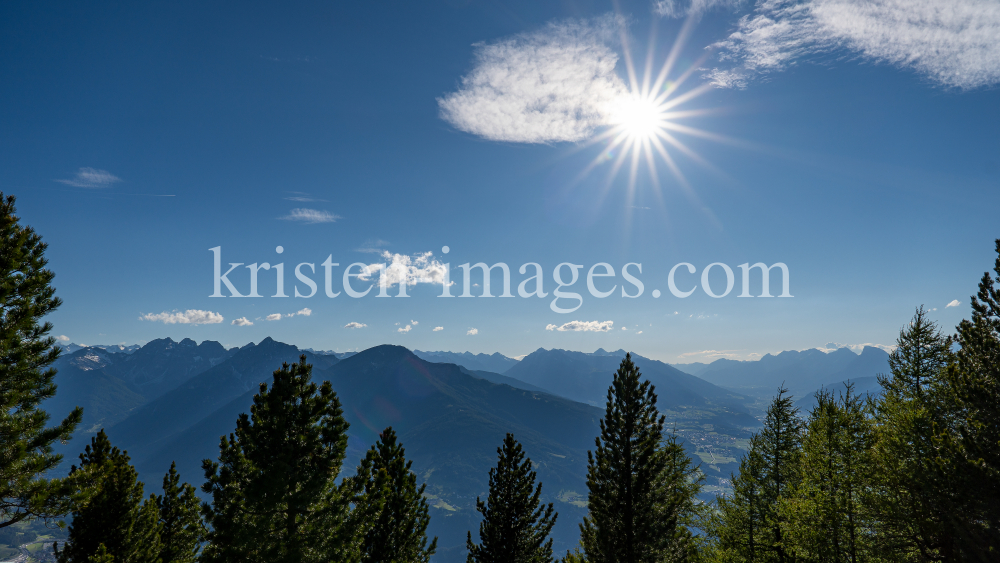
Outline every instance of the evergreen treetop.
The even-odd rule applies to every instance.
[[[53,382],[56,371],[49,366],[60,356],[56,340],[49,335],[53,325],[40,320],[62,304],[51,284],[55,274],[48,270],[44,254],[47,246],[31,227],[21,225],[16,213],[14,196],[0,193],[0,414],[0,528],[22,521],[57,518],[68,512],[74,500],[81,500],[85,496],[71,479],[48,479],[43,476],[60,464],[63,456],[53,453],[52,443],[68,440],[82,417],[82,409],[76,407],[59,425],[46,427],[50,416],[40,407],[45,400],[54,396],[56,388]]]

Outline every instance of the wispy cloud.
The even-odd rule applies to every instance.
[[[702,351],[689,352],[681,354],[677,357],[684,359],[703,359],[712,360],[722,358],[733,358],[739,356],[740,350],[700,350]]]
[[[560,325],[550,324],[546,326],[546,331],[573,331],[596,332],[608,332],[613,328],[614,322],[609,320],[607,321],[573,321]]]
[[[476,67],[462,79],[459,89],[438,100],[442,118],[458,129],[490,140],[526,143],[576,142],[590,137],[596,128],[608,123],[615,100],[628,90],[614,70],[619,57],[614,49],[621,27],[625,25],[623,18],[610,15],[592,20],[569,20],[550,24],[538,31],[519,35],[488,44],[476,44]]]
[[[344,328],[353,329],[358,329],[367,327],[367,325],[363,323],[355,322],[348,322],[344,327]]]
[[[55,337],[57,341],[62,342],[68,342],[71,340],[68,336],[64,335],[60,335]]]
[[[276,314],[270,314],[265,317],[265,320],[270,321],[276,321],[281,319],[282,315],[278,313],[274,313]]]
[[[362,244],[359,248],[355,249],[355,251],[365,253],[371,253],[380,254],[385,252],[384,247],[389,245],[389,242],[381,239],[369,239]]]
[[[479,332],[477,328],[471,328],[467,331],[467,335],[477,335]]]
[[[195,325],[223,323],[224,319],[222,315],[211,311],[190,309],[182,312],[177,311],[154,314],[151,313],[140,315],[140,320],[160,322],[167,324],[190,324]]]
[[[121,179],[105,170],[84,167],[79,169],[73,178],[69,179],[58,179],[54,181],[77,187],[92,188],[105,188],[110,186],[115,183],[121,182]]]
[[[298,202],[327,202],[328,200],[316,198],[307,193],[303,192],[291,192],[293,195],[283,198],[286,200]]]
[[[441,326],[436,326],[432,331],[434,332],[443,331],[445,327]]]
[[[231,325],[243,327],[241,326],[252,326],[254,323],[245,317],[234,319],[231,323]]]
[[[282,220],[298,221],[310,224],[334,222],[342,217],[326,211],[304,208],[296,208],[291,210],[288,214],[278,218]]]
[[[398,328],[397,332],[403,333],[407,333],[411,331],[412,330],[412,326],[408,324],[406,326]]]
[[[679,18],[691,16],[696,18],[713,9],[720,8],[727,8],[734,9],[745,2],[742,0],[656,0],[653,5],[653,12],[660,16],[674,18]]]
[[[720,87],[743,87],[755,77],[787,68],[808,57],[845,49],[864,59],[912,69],[944,86],[968,89],[994,85],[1000,82],[1000,2],[989,0],[760,0],[752,13],[740,19],[736,32],[717,44],[721,61],[733,64],[728,68],[715,68],[707,76]]]
[[[952,301],[948,303],[945,307],[945,308],[956,307],[960,306],[962,304],[957,300],[952,300]]]
[[[295,315],[302,316],[311,316],[312,312],[312,310],[308,308],[304,308],[293,314]]]

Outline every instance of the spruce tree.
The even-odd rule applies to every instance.
[[[197,496],[195,487],[187,483],[180,484],[180,478],[176,468],[176,464],[172,463],[168,473],[163,478],[163,496],[158,498],[161,549],[160,550],[160,563],[194,563],[197,559],[198,553],[206,532],[201,515],[201,503]]]
[[[144,501],[142,485],[127,453],[113,446],[102,429],[80,455],[81,465],[71,467],[71,475],[93,491],[88,501],[73,508],[67,543],[56,551],[58,562],[63,563],[86,563],[93,558],[104,560],[111,556],[116,563],[149,563],[158,559],[160,549],[157,499],[154,495]]]
[[[686,508],[677,504],[688,502],[677,497],[671,485],[673,477],[668,469],[671,462],[667,448],[663,447],[663,418],[656,409],[656,395],[653,386],[643,379],[628,353],[615,374],[607,397],[605,417],[600,421],[601,435],[595,439],[596,449],[588,454],[589,513],[581,525],[581,543],[588,561],[596,563],[627,561],[631,563],[659,562],[673,553],[678,548],[675,525],[667,515],[675,515],[682,520],[687,519]]]
[[[39,406],[56,393],[55,370],[48,367],[60,357],[55,339],[48,336],[53,326],[40,320],[61,304],[51,284],[54,274],[46,268],[47,262],[44,256],[47,246],[32,228],[21,225],[16,213],[14,196],[0,193],[0,414],[0,495],[0,528],[24,521],[58,518],[68,512],[74,500],[83,500],[78,487],[71,479],[48,479],[43,477],[61,462],[63,456],[53,453],[54,442],[68,440],[83,414],[78,407],[56,426],[46,427],[49,417]]]
[[[368,451],[359,468],[359,479],[364,481],[366,502],[371,506],[377,507],[377,513],[363,540],[361,561],[365,563],[391,562],[398,563],[427,563],[436,550],[437,537],[428,544],[426,532],[430,520],[428,507],[423,495],[426,484],[416,485],[417,476],[411,469],[412,461],[406,460],[403,446],[399,443],[392,428],[388,427],[381,433],[379,441]]]
[[[240,414],[234,433],[221,439],[219,461],[204,460],[206,480],[202,490],[212,496],[212,503],[204,505],[203,512],[210,529],[208,541],[200,560],[209,563],[224,562],[263,563],[302,563],[316,561],[350,561],[358,558],[357,522],[352,518],[350,507],[357,499],[357,484],[353,478],[336,483],[346,452],[348,423],[344,420],[341,405],[329,381],[317,386],[311,379],[311,367],[303,355],[298,364],[285,364],[273,374],[273,385],[261,384],[259,393],[254,396],[250,415]]]
[[[540,500],[542,483],[535,484],[536,472],[532,470],[531,460],[525,456],[520,445],[509,432],[498,450],[498,466],[489,470],[489,495],[486,503],[477,497],[477,509],[483,516],[479,531],[480,545],[473,544],[471,532],[467,534],[468,563],[549,563],[553,561],[552,546],[553,540],[548,537],[557,519],[553,504],[543,505]]]
[[[1000,558],[1000,238],[995,243],[996,256],[992,277],[987,271],[979,282],[978,294],[971,298],[972,320],[963,320],[958,327],[956,340],[960,347],[946,377],[949,391],[948,397],[955,400],[958,413],[954,418],[956,433],[949,441],[949,450],[954,452],[955,467],[962,489],[952,513],[952,527],[959,537],[961,557],[973,561],[994,561]]]
[[[788,526],[788,518],[779,508],[783,500],[791,498],[799,483],[803,423],[786,389],[782,387],[768,408],[764,426],[760,432],[751,437],[749,452],[741,459],[740,474],[733,477],[733,496],[719,501],[719,513],[710,530],[715,539],[717,551],[724,560],[755,562],[762,561],[785,563],[795,559],[784,533]]]
[[[839,401],[830,390],[822,390],[816,394],[817,403],[810,413],[803,442],[799,485],[790,498],[783,499],[780,509],[786,517],[784,536],[798,557],[808,561],[822,561],[831,563],[869,561],[873,554],[874,525],[870,512],[866,507],[865,497],[872,488],[872,449],[874,433],[862,399],[853,392],[853,384],[848,383]]]
[[[911,322],[901,330],[896,347],[889,359],[890,376],[879,375],[883,393],[874,410],[877,435],[873,456],[877,461],[876,489],[870,501],[878,516],[883,557],[891,560],[950,561],[956,554],[957,531],[950,516],[958,508],[954,502],[957,486],[955,468],[943,449],[947,442],[946,431],[955,417],[954,406],[947,398],[945,372],[952,361],[951,342],[928,317],[922,306],[916,312]]]

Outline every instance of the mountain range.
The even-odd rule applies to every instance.
[[[57,419],[77,405],[84,407],[84,421],[74,440],[58,449],[72,461],[95,432],[104,427],[114,444],[127,450],[150,492],[157,490],[165,470],[176,460],[183,479],[198,485],[202,482],[201,460],[217,457],[219,437],[233,431],[238,414],[248,412],[254,395],[282,363],[294,363],[303,353],[313,366],[313,379],[332,381],[351,426],[345,473],[350,473],[384,427],[394,426],[421,481],[426,482],[432,517],[430,533],[440,537],[438,562],[463,561],[465,531],[478,529],[475,497],[487,495],[488,469],[496,464],[496,449],[506,432],[513,432],[534,462],[546,502],[554,502],[560,517],[553,534],[558,552],[576,545],[579,521],[586,512],[586,452],[593,447],[611,379],[626,351],[597,350],[593,353],[538,349],[519,361],[500,355],[412,351],[396,346],[378,346],[355,354],[304,350],[269,338],[230,350],[215,342],[174,341],[165,337],[131,350],[85,347],[64,355],[56,362],[58,394],[44,406]],[[759,422],[747,407],[757,399],[745,395],[741,386],[729,387],[713,383],[745,382],[747,377],[775,378],[780,370],[758,370],[742,376],[735,372],[751,363],[724,361],[700,367],[700,378],[661,362],[633,354],[633,360],[658,391],[659,405],[691,454],[701,460],[713,495],[738,464],[740,443]],[[834,360],[808,353],[782,353],[761,365],[789,363],[787,357],[800,357],[805,365],[823,362],[823,368],[803,369],[811,377],[827,372],[836,377],[857,364],[841,353]]]

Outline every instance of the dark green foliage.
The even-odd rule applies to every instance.
[[[874,432],[861,398],[853,393],[853,388],[849,383],[839,400],[827,389],[817,393],[817,404],[810,414],[803,443],[799,485],[789,498],[782,499],[780,508],[786,519],[785,540],[801,560],[837,563],[871,561],[874,551],[874,523],[871,512],[866,505],[867,496],[873,485],[873,464],[872,451]]]
[[[410,469],[412,462],[406,460],[404,448],[397,440],[395,432],[390,426],[382,432],[379,441],[368,451],[359,468],[359,480],[364,483],[366,505],[374,511],[372,524],[365,535],[362,546],[361,561],[368,563],[392,562],[401,563],[427,563],[436,550],[437,538],[428,545],[426,530],[430,520],[427,503],[423,496],[425,485],[416,486],[416,476]]]
[[[956,554],[956,531],[949,515],[955,510],[956,479],[952,461],[943,449],[951,419],[955,416],[954,405],[947,398],[943,385],[945,370],[953,358],[949,340],[927,316],[924,308],[919,308],[909,325],[902,329],[895,349],[890,358],[891,376],[879,376],[884,392],[874,411],[877,437],[873,454],[877,461],[876,489],[871,501],[880,521],[880,543],[884,557],[891,560],[950,561]]]
[[[719,555],[723,560],[742,561],[774,561],[782,563],[795,560],[784,532],[788,527],[788,516],[778,509],[783,499],[791,498],[800,481],[800,466],[803,423],[786,390],[782,387],[769,407],[763,429],[751,438],[750,449],[741,461],[739,476],[733,476],[733,497],[719,500],[719,515],[711,527]]]
[[[126,453],[111,445],[103,429],[92,440],[80,457],[81,463],[79,467],[74,466],[71,471],[77,482],[85,485],[93,493],[86,502],[74,508],[67,543],[56,553],[59,563],[85,563],[94,559],[102,561],[111,556],[118,563],[148,563],[157,560],[159,553],[158,521],[159,517],[155,495],[143,501],[143,487]]]
[[[485,503],[477,497],[477,509],[483,516],[479,531],[480,545],[473,544],[471,532],[467,535],[468,563],[549,563],[553,561],[552,550],[552,540],[548,538],[558,516],[554,511],[553,504],[543,505],[540,501],[542,483],[535,484],[536,476],[530,459],[526,458],[521,446],[509,432],[498,450],[498,465],[489,471],[489,496]]]
[[[49,417],[38,405],[55,395],[55,370],[48,367],[60,356],[54,339],[48,336],[53,326],[39,320],[62,304],[51,285],[54,274],[45,268],[47,264],[44,254],[47,246],[31,228],[19,224],[13,196],[0,194],[0,411],[4,416],[0,417],[0,528],[25,520],[56,518],[66,513],[75,497],[82,501],[72,480],[47,479],[42,476],[57,466],[63,457],[52,452],[53,442],[67,440],[82,417],[82,411],[76,408],[58,425],[46,428]]]
[[[612,385],[608,390],[605,416],[601,421],[601,435],[596,440],[596,450],[588,453],[589,514],[581,526],[581,541],[587,560],[595,563],[628,561],[633,563],[658,562],[684,551],[676,542],[687,543],[687,538],[678,538],[678,523],[689,517],[685,512],[688,501],[678,497],[673,471],[686,471],[673,460],[669,449],[663,447],[663,419],[656,407],[656,395],[651,384],[643,380],[630,355],[626,355],[615,374]]]
[[[207,533],[201,518],[201,503],[197,496],[195,487],[187,483],[181,484],[176,465],[172,463],[169,471],[163,478],[163,496],[158,498],[159,522],[159,531],[161,544],[160,555],[160,563],[192,563],[197,560],[199,545]]]
[[[952,527],[960,537],[962,556],[973,561],[994,561],[1000,558],[1000,286],[1000,238],[994,242],[997,255],[992,276],[986,271],[980,281],[978,294],[972,297],[972,319],[961,321],[956,338],[959,348],[956,361],[947,372],[949,399],[955,401],[958,415],[954,417],[954,429],[949,449],[955,453],[955,468],[962,490],[957,496]]]
[[[250,413],[239,416],[235,433],[221,439],[219,461],[204,460],[206,480],[203,490],[212,496],[212,504],[204,505],[204,515],[211,529],[201,560],[206,562],[277,563],[299,563],[315,561],[350,561],[357,557],[356,525],[350,514],[350,505],[356,500],[357,484],[352,478],[337,486],[335,482],[342,465],[346,449],[348,424],[344,419],[340,403],[329,382],[318,386],[311,381],[311,367],[302,355],[299,364],[285,364],[273,374],[273,385],[261,384]]]

